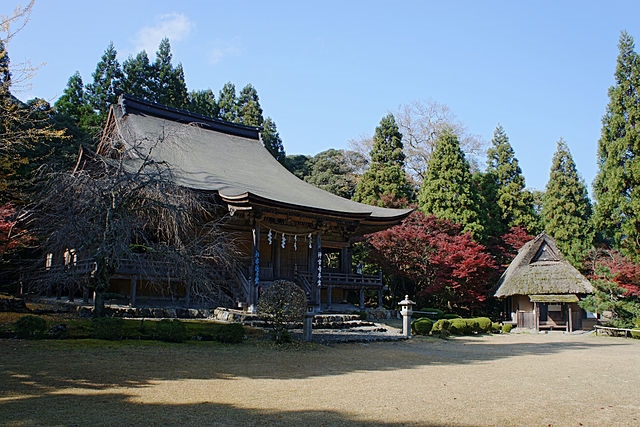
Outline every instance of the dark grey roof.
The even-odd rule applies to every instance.
[[[348,216],[364,220],[399,221],[411,213],[410,209],[389,209],[360,204],[324,191],[299,179],[276,161],[263,145],[259,136],[259,128],[253,128],[220,121],[138,100],[130,97],[121,97],[120,103],[112,108],[112,117],[115,121],[116,134],[127,143],[138,142],[150,148],[154,159],[165,161],[170,164],[179,184],[192,189],[217,192],[226,203],[249,204],[253,202],[279,205],[306,211],[310,211],[339,216]]]
[[[511,263],[498,282],[498,288],[495,294],[496,297],[505,297],[513,295],[546,295],[569,294],[589,294],[594,292],[592,285],[583,275],[564,258],[553,239],[544,232],[532,240],[526,243],[519,251],[516,257]]]

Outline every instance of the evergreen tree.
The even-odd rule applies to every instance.
[[[87,101],[85,95],[83,82],[79,72],[77,72],[69,78],[67,85],[63,93],[58,99],[54,105],[55,119],[65,127],[70,128],[71,133],[85,140],[99,131],[99,122],[98,117]]]
[[[93,83],[87,86],[87,95],[88,101],[92,108],[98,112],[101,123],[105,122],[110,106],[118,102],[118,97],[121,92],[121,85],[124,76],[117,58],[117,51],[111,41],[98,64],[93,75]]]
[[[236,121],[239,123],[250,126],[262,126],[263,122],[263,111],[260,105],[258,95],[256,89],[251,84],[247,84],[241,91],[238,98],[236,111],[238,115]]]
[[[153,101],[165,105],[181,109],[187,108],[188,102],[188,94],[184,76],[183,68],[181,64],[174,68],[172,64],[172,57],[169,39],[165,38],[160,43],[153,66]]]
[[[263,130],[261,135],[262,141],[265,147],[278,162],[283,165],[286,165],[287,159],[283,144],[274,121],[269,117],[264,121]]]
[[[448,220],[462,226],[463,232],[471,232],[476,240],[482,240],[485,236],[485,226],[486,220],[482,211],[481,200],[473,183],[469,165],[461,148],[457,136],[450,131],[443,131],[437,141],[435,148],[429,161],[425,176],[418,197],[419,208],[427,215],[432,214],[439,218]]]
[[[595,215],[596,228],[606,240],[612,241],[613,245],[636,261],[640,260],[640,188],[640,57],[635,51],[633,38],[624,31],[619,38],[619,50],[615,75],[615,83],[609,90],[609,103],[602,121],[602,129],[598,147],[598,160],[599,170],[594,182],[594,194],[596,202]]]
[[[230,122],[235,122],[238,116],[237,105],[237,101],[235,85],[231,82],[227,82],[219,92],[218,101],[218,106],[219,110],[218,117],[223,120]]]
[[[352,198],[357,184],[357,178],[348,162],[346,154],[344,150],[329,149],[316,155],[309,161],[310,165],[309,175],[304,178],[304,180],[324,190],[348,199]]]
[[[208,117],[213,118],[218,118],[218,106],[216,102],[214,92],[210,89],[205,90],[193,91],[189,92],[189,103],[188,110],[195,113]]]
[[[495,203],[500,215],[497,219],[499,226],[499,234],[503,234],[512,227],[521,226],[531,232],[535,230],[537,221],[533,207],[533,195],[525,189],[525,180],[507,135],[500,124],[495,130],[492,145],[487,151],[487,180],[493,180],[496,190],[495,199],[490,202]]]
[[[542,222],[546,232],[556,240],[558,247],[566,257],[576,268],[580,268],[591,247],[593,237],[592,233],[591,218],[592,209],[585,184],[579,176],[577,169],[566,143],[561,138],[557,144],[557,149],[553,157],[549,180],[547,184],[542,206]]]
[[[153,102],[154,68],[150,62],[147,53],[143,50],[134,57],[128,58],[123,64],[124,78],[122,82],[122,89],[124,93],[146,100]]]
[[[412,193],[404,167],[405,156],[403,150],[402,136],[392,113],[382,118],[378,127],[376,127],[372,149],[370,153],[371,161],[370,168],[364,174],[355,189],[354,200],[371,205],[395,207],[408,205],[412,198]]]

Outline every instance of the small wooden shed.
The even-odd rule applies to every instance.
[[[511,314],[511,318],[517,327],[531,329],[554,329],[571,331],[582,328],[587,314],[578,305],[579,300],[586,295],[594,292],[593,286],[583,275],[564,258],[557,246],[555,240],[543,232],[521,248],[515,258],[500,278],[495,296],[505,300],[506,312]]]

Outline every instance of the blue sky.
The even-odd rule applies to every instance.
[[[70,76],[78,70],[87,84],[108,43],[113,40],[121,62],[145,48],[153,60],[160,38],[169,37],[175,62],[183,65],[189,90],[212,88],[216,94],[230,80],[239,89],[249,82],[257,89],[265,115],[274,119],[288,154],[315,154],[329,148],[349,148],[348,140],[372,135],[382,116],[414,101],[445,103],[472,134],[478,135],[488,144],[498,123],[505,128],[530,188],[544,190],[558,139],[565,139],[589,189],[596,173],[596,150],[609,87],[613,84],[619,34],[626,29],[640,44],[640,1],[383,1],[371,0],[277,1],[216,1],[112,0],[106,1],[38,0],[27,26],[7,46],[12,63],[43,64],[27,89],[17,95],[24,100],[37,96],[53,102],[63,91]],[[0,15],[10,14],[19,1],[5,0],[0,7]]]

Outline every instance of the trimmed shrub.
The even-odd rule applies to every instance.
[[[411,324],[411,328],[414,333],[418,335],[428,335],[431,331],[433,326],[433,322],[429,317],[424,317],[413,321]]]
[[[480,317],[473,319],[478,323],[479,331],[477,332],[484,333],[488,333],[491,331],[492,327],[492,322],[489,318],[485,317]]]
[[[506,333],[504,334],[510,333],[513,328],[513,324],[509,323],[506,323],[502,325],[502,333]]]
[[[454,335],[470,335],[473,331],[473,322],[469,322],[470,319],[457,318],[451,320],[451,325],[449,331]]]
[[[123,327],[124,321],[122,318],[101,317],[92,319],[91,324],[91,336],[94,338],[106,340],[119,340],[123,338]]]
[[[186,328],[184,324],[176,319],[162,319],[156,323],[156,335],[159,340],[166,342],[173,342],[177,343],[184,342],[187,338]]]
[[[22,317],[16,321],[14,329],[17,337],[21,339],[34,339],[43,337],[47,329],[47,325],[46,321],[42,318],[34,315],[27,315]]]
[[[493,322],[491,326],[491,333],[497,334],[501,332],[501,326],[499,322]]]
[[[445,319],[439,319],[432,327],[431,334],[435,336],[446,337],[450,334],[450,329],[451,323],[449,320]]]

